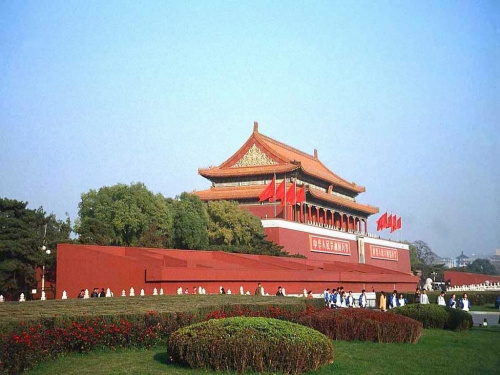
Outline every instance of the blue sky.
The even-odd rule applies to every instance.
[[[207,188],[210,184],[196,173],[198,168],[222,163],[250,136],[254,121],[259,121],[259,132],[310,153],[317,147],[321,161],[341,177],[367,187],[357,200],[403,216],[403,229],[392,235],[392,239],[424,240],[441,256],[491,253],[500,246],[500,1],[316,1],[235,2],[225,1],[105,1],[4,1],[0,3],[0,196],[29,202],[29,208],[41,207],[63,219],[66,211],[74,222],[82,192],[119,183],[143,182],[151,190],[172,198],[184,191]],[[373,232],[379,214],[368,221]]]

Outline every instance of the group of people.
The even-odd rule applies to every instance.
[[[101,291],[99,291],[99,288],[95,287],[90,295],[91,298],[106,297],[106,293],[104,289],[105,288],[101,288]],[[77,298],[85,298],[85,289],[81,289],[81,290],[78,295]]]
[[[436,303],[441,306],[447,306],[451,308],[455,308],[459,307],[465,311],[469,311],[471,304],[468,298],[467,293],[464,293],[462,298],[457,302],[456,295],[453,293],[446,304],[445,292],[442,290],[440,294],[437,298]],[[379,303],[379,307],[381,311],[386,311],[387,307],[391,309],[409,304],[407,300],[402,293],[398,295],[397,290],[394,290],[392,294],[389,297],[388,304],[386,293],[382,291]],[[426,289],[422,291],[417,287],[414,297],[414,303],[425,304],[430,304]]]
[[[391,309],[398,307],[404,306],[408,304],[408,301],[401,292],[398,296],[398,294],[397,290],[394,290],[392,294],[389,297],[389,302],[387,305],[387,298],[386,293],[382,290],[379,304],[379,308],[382,312],[387,310],[387,306]]]
[[[352,291],[346,292],[342,286],[340,287],[331,289],[327,288],[324,292],[325,303],[326,307],[333,308],[351,308],[355,307],[355,299],[353,295]],[[363,289],[359,297],[358,302],[358,306],[362,308],[366,308],[367,306],[366,290]]]

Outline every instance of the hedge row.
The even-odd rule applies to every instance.
[[[333,347],[331,341],[324,335],[312,329],[294,323],[272,319],[253,317],[235,317],[231,318],[215,319],[185,327],[173,333],[168,341],[168,351],[171,361],[187,365],[194,369],[201,368],[208,368],[218,371],[227,371],[234,370],[240,373],[245,371],[266,372],[278,372],[288,374],[294,374],[316,369],[322,365],[333,362]]]
[[[352,340],[380,342],[387,343],[417,342],[422,333],[422,324],[412,319],[405,317],[372,310],[360,309],[340,309],[335,310],[325,309],[315,313],[304,316],[299,319],[299,323],[317,330],[334,340],[354,341]]]
[[[153,311],[148,311],[144,314],[129,314],[95,317],[56,317],[49,319],[45,318],[37,321],[22,322],[8,333],[0,333],[0,371],[6,373],[18,373],[44,360],[56,358],[62,354],[73,352],[88,352],[95,349],[104,348],[150,347],[165,341],[168,336],[178,329],[186,326],[216,317],[229,316],[254,316],[269,317],[284,320],[297,320],[301,316],[316,311],[310,304],[302,305],[272,305],[224,306],[199,309],[193,312],[185,313],[160,313]]]
[[[457,309],[435,305],[430,305],[412,304],[390,310],[391,313],[408,317],[413,319],[422,323],[424,328],[432,328],[454,330],[465,330],[470,329],[473,325],[472,316],[467,312]]]

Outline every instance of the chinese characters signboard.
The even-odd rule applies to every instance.
[[[351,255],[350,245],[348,241],[343,241],[324,237],[314,236],[310,235],[310,250],[314,252],[322,252],[343,255],[347,255],[347,256]]]
[[[389,248],[376,246],[371,245],[371,258],[380,259],[385,260],[398,261],[398,250]]]

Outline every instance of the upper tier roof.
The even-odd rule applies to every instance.
[[[328,169],[318,158],[316,150],[314,156],[301,151],[259,133],[258,130],[258,124],[254,122],[254,130],[252,134],[242,147],[234,154],[219,166],[199,169],[199,174],[208,179],[262,175],[269,175],[275,173],[286,173],[297,170],[321,180],[328,184],[335,185],[356,193],[364,192],[365,188],[354,183],[344,180]]]
[[[218,187],[211,187],[210,189],[194,192],[202,201],[222,200],[258,199],[259,196],[266,187],[262,185],[255,186]],[[337,206],[344,207],[362,212],[366,214],[371,215],[379,212],[379,208],[368,205],[362,204],[337,196],[313,189],[306,191],[314,197],[326,202],[332,203]]]

